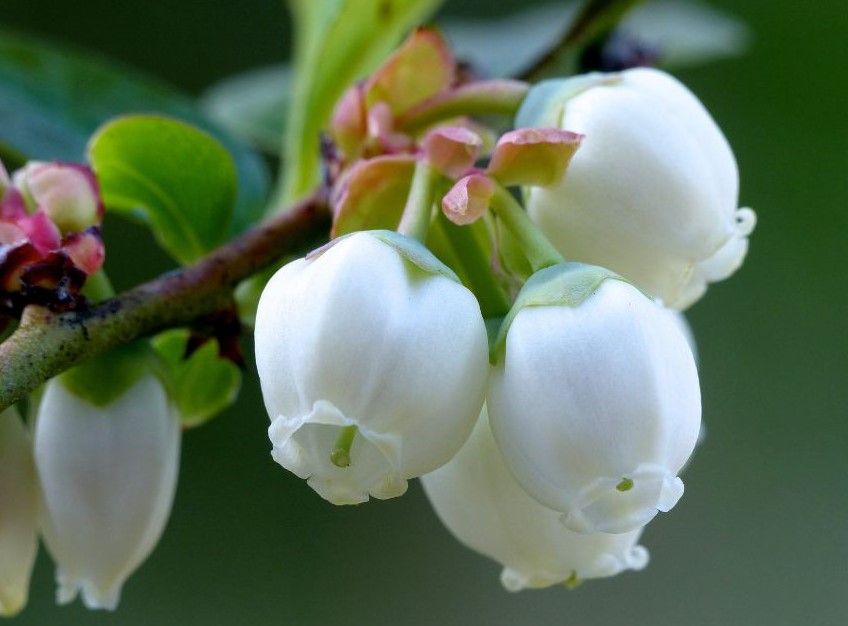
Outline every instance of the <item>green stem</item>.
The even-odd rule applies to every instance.
[[[456,117],[496,114],[512,116],[516,113],[529,90],[529,84],[520,81],[501,79],[503,80],[480,81],[472,83],[444,92],[426,100],[400,115],[396,121],[397,127],[405,132],[414,133],[440,121]]]
[[[341,428],[337,437],[334,448],[330,456],[332,462],[336,467],[343,468],[349,467],[351,463],[350,453],[353,442],[358,431],[357,426],[353,425]]]
[[[420,159],[416,164],[415,170],[409,194],[397,231],[402,234],[418,240],[423,243],[425,241],[431,220],[433,203],[435,199],[436,189],[440,179],[439,173],[424,159]]]
[[[473,230],[474,226],[459,226],[452,223],[440,211],[439,224],[455,256],[462,265],[472,291],[477,297],[484,317],[503,317],[509,311],[511,304],[509,298],[494,274],[489,256],[481,245]]]
[[[114,289],[105,271],[102,269],[88,277],[83,289],[83,293],[90,302],[99,302],[114,297],[115,293]]]
[[[508,190],[501,185],[497,185],[490,206],[498,218],[517,240],[518,244],[527,258],[534,273],[542,269],[564,262],[564,258],[541,232],[531,220],[524,209]]]

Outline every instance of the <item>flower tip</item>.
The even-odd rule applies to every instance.
[[[443,212],[450,221],[458,225],[466,225],[472,223],[484,215],[488,208],[495,189],[495,184],[490,178],[481,174],[473,174],[460,179],[444,197],[442,201]]]

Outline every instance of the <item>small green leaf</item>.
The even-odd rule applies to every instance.
[[[157,361],[146,341],[142,341],[120,347],[84,362],[60,375],[60,380],[65,387],[79,397],[98,407],[102,407],[112,403],[131,387],[137,380],[146,374],[160,374]]]
[[[202,424],[229,407],[237,398],[241,383],[241,372],[237,366],[230,361],[219,357],[217,341],[213,339],[206,342],[187,359],[183,358],[190,333],[185,328],[163,332],[153,340],[153,346],[165,363],[172,393],[172,399],[180,415],[181,421],[184,427],[194,427]]]
[[[280,153],[287,114],[290,105],[291,71],[289,67],[281,64],[252,70],[226,79],[211,87],[201,98],[201,107],[209,117],[238,138],[272,155]]]
[[[164,117],[143,115],[118,118],[102,127],[91,139],[88,152],[90,161],[99,181],[106,208],[143,218],[150,225],[156,238],[166,251],[182,264],[191,263],[222,242],[229,231],[236,191],[236,173],[233,161],[226,149],[209,135],[180,121]]]
[[[216,136],[234,156],[238,170],[238,200],[231,232],[240,232],[258,219],[264,209],[269,184],[267,168],[260,157],[210,121],[188,96],[161,82],[123,65],[106,61],[94,54],[53,44],[0,29],[0,154],[9,165],[19,166],[25,159],[83,161],[88,138],[99,126],[117,115],[138,112],[156,112],[182,119]]]
[[[336,102],[347,87],[374,69],[398,43],[408,30],[426,20],[444,0],[288,0],[294,19],[296,34],[295,63],[295,86],[289,111],[284,147],[283,199],[291,200],[307,193],[319,180],[319,134],[326,126]]]

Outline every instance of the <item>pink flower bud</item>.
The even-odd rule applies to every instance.
[[[443,174],[451,178],[459,178],[473,166],[479,156],[483,143],[482,139],[475,133],[469,129],[457,126],[458,127],[442,127],[429,132],[423,141],[423,150],[429,162]]]
[[[521,185],[550,186],[560,182],[571,159],[583,139],[583,135],[554,128],[523,128],[511,131],[503,135],[498,142],[489,165],[487,173],[504,185]]]
[[[69,235],[64,241],[63,250],[69,257],[75,266],[90,276],[101,268],[105,259],[105,250],[103,241],[98,227],[92,227],[85,231]]]
[[[39,210],[31,215],[27,215],[17,220],[17,224],[26,235],[28,239],[40,254],[46,254],[58,248],[61,243],[61,235],[59,230],[55,224],[50,219],[44,210]]]
[[[82,231],[89,227],[101,223],[103,208],[96,179],[90,169],[80,165],[59,163],[31,162],[16,173],[14,179],[15,184],[20,190],[30,210],[42,209],[63,233]]]
[[[331,121],[332,136],[337,145],[347,158],[352,160],[358,157],[361,151],[368,132],[367,115],[361,85],[357,84],[349,88],[338,102],[333,113]]]
[[[490,178],[481,174],[473,174],[460,179],[442,199],[442,208],[447,218],[454,223],[460,225],[466,225],[472,223],[484,215],[489,206],[490,201],[495,189],[495,184]]]

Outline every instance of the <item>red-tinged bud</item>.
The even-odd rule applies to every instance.
[[[479,156],[483,143],[482,139],[475,133],[467,128],[459,127],[442,127],[429,132],[423,141],[423,150],[429,162],[444,175],[455,179],[466,173],[474,164]]]
[[[442,208],[447,218],[454,223],[460,225],[466,225],[472,223],[484,215],[488,208],[495,189],[495,183],[485,175],[479,174],[473,174],[460,179],[442,199]]]
[[[395,114],[400,113],[421,102],[445,90],[453,83],[456,70],[456,63],[446,42],[436,29],[420,28],[411,34],[404,44],[393,53],[378,70],[373,73],[367,82],[364,89],[366,104],[369,108],[378,102],[386,102]]]
[[[0,291],[4,295],[20,292],[22,288],[21,275],[32,265],[42,257],[32,244],[25,242],[16,245],[0,246]]]
[[[27,241],[26,233],[14,224],[6,222],[0,222],[0,246],[15,246]]]
[[[349,88],[338,102],[333,113],[331,120],[332,137],[336,144],[348,159],[353,160],[359,156],[368,133],[368,122],[363,93],[361,85],[357,84]]]
[[[102,222],[103,208],[96,179],[89,168],[75,164],[31,162],[14,174],[14,185],[19,188],[30,211],[43,210],[63,233],[77,232]]]
[[[366,156],[378,156],[384,154],[393,154],[410,151],[414,144],[411,138],[407,135],[395,132],[394,127],[394,115],[386,102],[378,102],[369,109],[367,117],[369,144],[366,150],[369,154]]]
[[[584,135],[554,128],[521,128],[509,132],[503,135],[496,145],[487,173],[504,185],[518,185],[551,186],[561,181],[572,157],[580,145]]]
[[[331,236],[336,237],[359,230],[396,228],[401,216],[410,187],[415,167],[415,158],[410,155],[387,155],[367,160],[360,160],[346,172],[333,191],[331,200],[334,216]]]
[[[105,259],[105,248],[99,229],[94,226],[85,231],[71,234],[64,240],[62,249],[68,256],[75,266],[89,276],[101,269]]]

